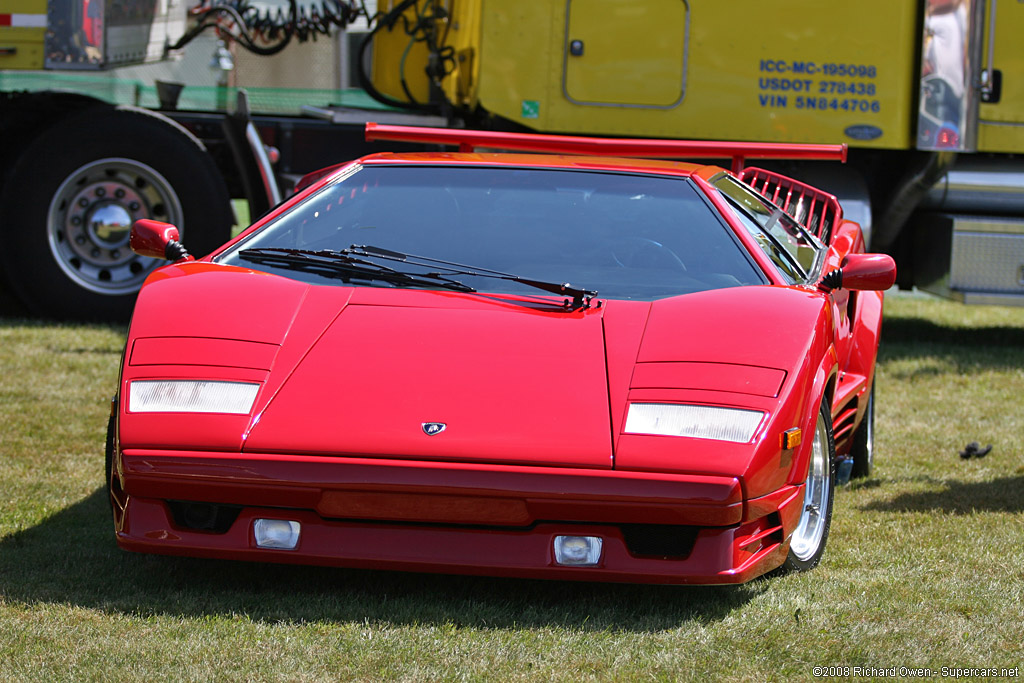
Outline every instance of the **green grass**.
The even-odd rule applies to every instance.
[[[276,566],[131,555],[116,549],[101,488],[102,448],[109,397],[114,391],[123,329],[0,320],[0,679],[31,680],[563,680],[811,680],[813,666],[888,667],[1022,667],[1024,650],[1024,309],[972,308],[903,294],[889,298],[879,365],[875,476],[838,492],[830,544],[822,565],[811,573],[760,580],[741,587],[703,588],[571,584]],[[994,444],[989,457],[963,462],[957,454],[969,441]]]

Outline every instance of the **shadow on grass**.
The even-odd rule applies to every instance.
[[[111,331],[123,337],[127,331],[128,323],[95,321],[90,322],[74,321],[65,321],[35,317],[25,311],[15,312],[3,310],[0,304],[0,328],[41,328],[54,326],[103,331]]]
[[[944,490],[901,494],[888,501],[877,501],[866,505],[861,509],[869,511],[902,512],[924,512],[931,511],[958,514],[969,514],[975,512],[1007,512],[1018,513],[1024,511],[1024,476],[1013,476],[982,482],[946,482]]]
[[[933,321],[919,318],[886,318],[882,328],[882,344],[879,356],[888,359],[917,357],[935,354],[937,347],[949,350],[970,350],[972,359],[980,348],[984,348],[998,355],[1008,351],[1014,355],[1021,353],[1024,348],[1024,326],[1009,326],[967,327],[945,326]],[[1015,309],[1014,314],[1021,318]]]
[[[979,345],[1003,347],[1024,347],[1024,325],[1015,325],[980,327],[945,326],[928,319],[918,318],[887,318],[883,325],[883,337],[885,341],[898,342],[924,342],[975,347]],[[1024,318],[1016,308],[1006,314],[1013,317],[1019,322]]]
[[[58,602],[114,613],[146,616],[159,614],[192,617],[244,615],[250,619],[279,622],[348,622],[401,625],[431,624],[478,628],[563,627],[594,631],[655,632],[677,628],[687,621],[707,622],[721,619],[769,588],[770,579],[735,587],[684,587],[578,583],[351,570],[141,555],[121,551],[116,547],[103,489],[65,509],[40,524],[0,541],[0,594],[9,602],[37,603]]]

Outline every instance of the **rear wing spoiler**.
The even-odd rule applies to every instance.
[[[383,140],[425,143],[458,146],[460,152],[471,152],[480,147],[516,151],[568,154],[671,159],[731,159],[733,172],[739,175],[747,159],[793,159],[846,161],[848,149],[846,144],[808,144],[613,138],[604,138],[491,131],[389,125],[367,122],[365,132],[366,141]]]

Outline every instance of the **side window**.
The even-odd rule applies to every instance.
[[[806,282],[817,269],[825,251],[825,245],[796,222],[786,213],[730,176],[723,174],[712,181],[713,186],[721,192],[737,217],[783,274],[791,283]]]

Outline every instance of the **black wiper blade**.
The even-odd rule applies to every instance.
[[[485,277],[516,282],[531,287],[554,294],[572,297],[571,309],[588,308],[592,299],[597,295],[597,291],[574,287],[568,283],[559,283],[533,279],[495,270],[467,265],[445,260],[400,252],[371,245],[352,245],[340,252],[357,257],[379,258],[426,267],[440,266],[445,272],[430,272],[431,276],[463,275]]]
[[[311,250],[269,247],[244,249],[238,252],[239,258],[256,263],[317,274],[326,277],[337,278],[347,283],[354,279],[386,281],[394,285],[440,287],[456,291],[471,293],[477,289],[439,273],[413,273],[401,271],[370,261],[359,258],[345,250]]]

